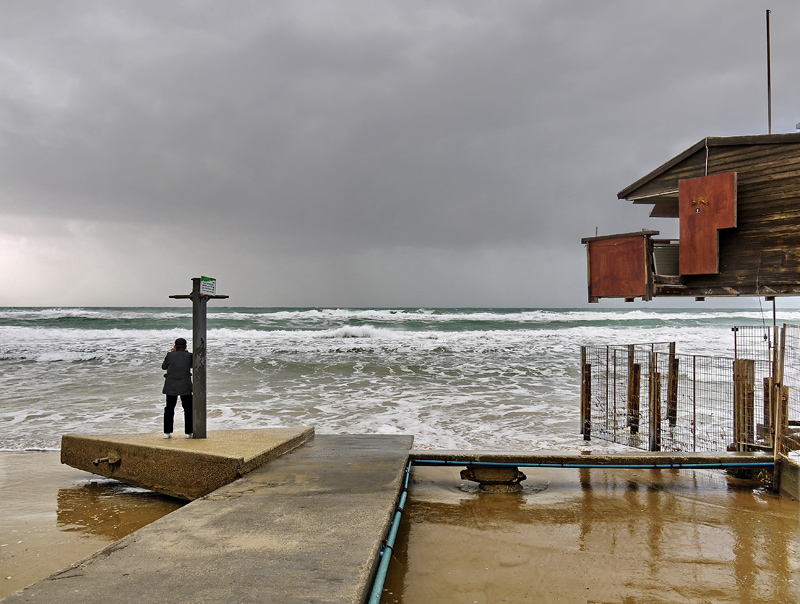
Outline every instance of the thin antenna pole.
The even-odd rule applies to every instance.
[[[770,15],[771,11],[767,8],[766,13],[766,28],[767,50],[767,75],[768,109],[768,122],[769,134],[772,134],[772,122],[771,77],[771,53],[770,46],[771,48],[770,39]]]

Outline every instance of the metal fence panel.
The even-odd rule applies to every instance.
[[[780,453],[800,459],[797,452],[800,451],[800,325],[784,324],[784,336],[783,379],[784,393],[780,417],[782,425],[780,444]]]
[[[737,378],[737,362],[735,358],[677,354],[669,350],[668,345],[603,346],[585,347],[585,362],[590,365],[591,393],[589,400],[589,436],[645,450],[684,451],[722,451],[741,446],[767,447],[769,432],[762,429],[765,421],[764,395],[769,367],[768,361],[740,361],[738,366],[746,370]],[[735,403],[738,396],[743,405],[738,417],[740,421],[739,439],[737,433]]]
[[[582,430],[587,439],[593,437],[641,449],[673,451],[708,451],[772,449],[775,432],[779,433],[781,454],[800,456],[800,417],[800,326],[786,324],[781,332],[774,328],[751,326],[733,328],[735,358],[676,354],[674,343],[661,343],[583,347]],[[776,413],[781,422],[776,428]],[[783,383],[779,395],[778,382]]]
[[[626,346],[606,346],[586,347],[586,361],[590,368],[592,390],[589,419],[591,435],[606,440],[638,448],[646,448],[650,438],[648,401],[650,396],[650,386],[648,379],[652,355],[655,350],[669,348],[669,343],[654,344],[638,344]]]
[[[677,364],[676,392],[672,401],[668,382],[670,378],[670,355],[657,354],[657,362],[662,383],[662,392],[667,393],[667,399],[661,403],[665,408],[662,414],[660,442],[662,450],[675,451],[723,451],[733,442],[732,407],[734,385],[733,378],[733,359],[728,358],[692,355],[674,355],[672,362]]]

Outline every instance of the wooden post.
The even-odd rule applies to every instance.
[[[765,377],[763,380],[763,411],[764,422],[757,435],[764,439],[769,447],[773,446],[775,433],[774,416],[774,395],[775,385],[773,377]]]
[[[777,395],[778,402],[776,406],[776,429],[774,445],[773,491],[778,492],[780,483],[780,470],[781,456],[783,452],[784,438],[788,428],[788,414],[789,388],[786,386],[781,386],[780,391]]]
[[[696,363],[696,357],[694,354],[692,357],[692,438],[693,446],[692,450],[696,452],[696,422],[697,412],[696,414],[697,398]]]
[[[781,327],[780,342],[780,347],[777,366],[775,372],[776,393],[775,418],[775,438],[773,455],[774,455],[772,490],[777,493],[780,487],[780,469],[784,430],[783,429],[784,424],[788,424],[788,388],[783,386],[786,349],[786,323]]]
[[[611,382],[612,384],[612,411],[611,415],[612,421],[612,442],[616,443],[619,432],[617,413],[617,349],[615,347],[612,355],[613,363],[613,370]]]
[[[206,349],[207,327],[207,303],[209,299],[226,299],[228,295],[211,295],[201,291],[202,277],[192,278],[193,287],[190,295],[172,295],[168,297],[175,299],[188,299],[192,300],[193,318],[193,335],[192,348],[193,366],[192,371],[193,393],[193,438],[200,439],[207,438],[207,372]]]
[[[678,360],[675,353],[675,342],[671,342],[669,346],[668,386],[667,391],[667,414],[670,427],[675,427],[677,423],[678,378]]]
[[[586,349],[583,345],[581,348],[581,431],[585,441],[591,440],[591,364],[586,362]]]
[[[604,429],[607,430],[609,429],[609,380],[610,376],[609,365],[609,346],[606,346],[606,355],[604,371],[605,379],[605,420]]]
[[[635,363],[635,349],[634,345],[628,345],[628,404],[627,423],[633,436],[639,432],[640,403],[641,375],[641,364]]]
[[[586,415],[586,389],[585,376],[586,354],[586,347],[581,345],[580,352],[581,353],[580,360],[580,370],[581,374],[580,393],[580,433],[584,435],[584,430]]]
[[[780,332],[777,326],[775,316],[775,301],[773,297],[773,331],[770,346],[771,352],[769,377],[765,378],[764,417],[765,431],[768,436],[770,446],[774,448],[776,445],[776,436],[777,426],[776,422],[777,406],[780,400],[780,395],[778,391],[778,386],[779,382],[778,375],[781,351],[779,346]]]
[[[755,444],[755,362],[751,361],[748,366],[745,384],[745,424],[746,436],[750,444]]]
[[[786,362],[786,322],[781,329],[781,343],[779,352],[776,357],[777,361],[775,372],[775,444],[773,448],[773,455],[774,463],[772,469],[772,490],[777,493],[780,489],[781,471],[781,457],[783,445],[784,426],[789,426],[789,388],[783,385],[783,375]]]
[[[635,345],[627,345],[627,352],[627,415],[626,426],[630,427],[632,423],[634,400],[635,395],[634,390],[633,378],[634,370],[634,357]]]
[[[660,431],[661,429],[660,390],[660,374],[657,370],[657,357],[658,353],[651,353],[650,361],[649,382],[649,408],[650,430],[649,447],[650,451],[660,451],[661,437]]]
[[[754,406],[755,380],[754,361],[750,359],[736,359],[734,363],[734,417],[735,443],[737,451],[747,451],[749,445],[754,442]]]
[[[782,386],[780,394],[780,409],[779,414],[780,418],[779,429],[779,435],[782,442],[786,437],[789,425],[788,418],[789,388],[788,386]],[[783,451],[784,445],[781,441],[781,452]]]

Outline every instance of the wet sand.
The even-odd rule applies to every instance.
[[[800,504],[714,471],[668,470],[521,469],[529,476],[522,494],[480,494],[474,484],[460,480],[458,468],[417,468],[413,470],[411,487],[382,602],[403,604],[524,602],[551,603],[670,603],[727,602],[744,604],[800,602]]]
[[[126,485],[62,465],[59,452],[0,452],[0,599],[84,558],[153,521],[182,506],[184,502]]]

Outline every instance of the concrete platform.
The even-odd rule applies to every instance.
[[[61,462],[79,469],[182,499],[193,500],[210,493],[295,448],[313,437],[314,429],[309,427],[289,427],[246,430],[209,431],[206,439],[186,439],[181,437],[164,440],[162,433],[88,436],[69,434],[62,437]]]
[[[780,493],[784,496],[788,497],[796,501],[800,501],[800,459],[787,457],[782,455],[780,466]]]
[[[24,590],[8,597],[4,603],[81,604],[88,602],[113,602],[119,604],[234,602],[244,604],[256,602],[338,604],[363,603],[368,596],[381,545],[393,517],[413,436],[360,435],[356,436],[317,436],[289,453],[254,470],[233,483],[191,503],[119,541],[95,555]]]

